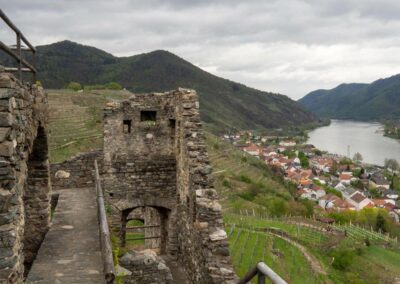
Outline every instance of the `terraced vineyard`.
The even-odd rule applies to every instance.
[[[291,283],[346,283],[352,279],[361,283],[391,283],[400,270],[400,266],[397,262],[400,258],[400,250],[393,240],[387,240],[385,235],[376,233],[373,239],[370,231],[350,225],[340,227],[348,231],[347,235],[327,230],[322,225],[317,226],[318,222],[309,219],[289,218],[262,218],[254,216],[245,216],[236,214],[224,213],[224,219],[228,234],[231,253],[235,270],[242,277],[249,269],[259,261],[264,261],[282,277]],[[335,269],[332,265],[334,259],[329,251],[333,251],[344,244],[353,249],[358,248],[359,252],[354,258],[354,263],[343,271]],[[365,235],[370,237],[371,247],[364,247]],[[391,249],[384,249],[382,245],[395,247]],[[385,261],[386,265],[378,264]],[[368,278],[372,282],[365,282]]]
[[[313,272],[310,265],[299,249],[287,242],[277,237],[264,233],[246,229],[228,226],[227,229],[232,231],[229,235],[229,242],[234,266],[235,270],[239,276],[244,276],[249,269],[254,266],[257,262],[262,261],[268,265],[284,279],[291,283],[318,283],[324,277]]]
[[[128,98],[131,94],[126,91],[108,91],[84,92],[80,93],[66,90],[48,90],[50,119],[49,122],[50,134],[49,134],[51,162],[60,162],[80,152],[94,150],[102,147],[102,110],[107,101]]]
[[[234,147],[226,143],[221,143],[218,137],[211,135],[207,135],[206,142],[208,146],[210,161],[214,169],[214,176],[216,177],[215,186],[220,196],[221,202],[225,211],[231,211],[236,212],[239,208],[253,210],[257,212],[265,212],[266,207],[256,202],[250,202],[240,195],[250,191],[255,187],[261,188],[265,197],[270,196],[281,200],[285,202],[292,200],[293,198],[289,192],[288,188],[284,185],[282,180],[276,175],[269,171],[261,161],[238,150]]]

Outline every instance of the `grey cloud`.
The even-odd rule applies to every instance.
[[[370,0],[295,0],[275,1],[253,0],[248,1],[230,0],[213,1],[209,0],[174,0],[170,1],[152,0],[121,1],[93,0],[43,0],[39,1],[19,0],[0,0],[0,6],[35,44],[45,44],[64,39],[68,39],[95,46],[117,55],[126,56],[158,49],[167,49],[213,73],[264,90],[284,93],[296,99],[313,89],[331,87],[342,82],[360,81],[365,82],[397,73],[400,61],[392,55],[399,52],[400,35],[394,31],[400,29],[400,2],[393,0],[374,1]],[[0,39],[12,42],[14,37],[0,26]]]

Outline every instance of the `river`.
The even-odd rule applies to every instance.
[[[386,137],[384,137],[382,132],[383,126],[378,123],[361,122],[344,120],[332,120],[330,126],[321,127],[309,132],[309,138],[307,143],[312,144],[319,149],[340,155],[347,156],[349,150],[351,159],[356,152],[361,153],[364,162],[383,166],[385,158],[393,158],[400,162],[400,141]]]

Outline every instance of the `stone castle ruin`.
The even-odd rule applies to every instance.
[[[180,267],[189,283],[229,283],[236,278],[230,260],[226,233],[224,229],[221,211],[213,185],[212,172],[201,128],[198,98],[194,90],[180,89],[164,93],[138,94],[125,101],[108,104],[104,111],[104,150],[84,153],[65,162],[48,166],[48,112],[47,97],[41,87],[21,83],[13,75],[0,71],[0,244],[0,283],[22,283],[39,252],[43,251],[41,245],[46,243],[45,253],[53,246],[52,239],[47,239],[46,234],[50,227],[52,183],[55,189],[78,190],[92,188],[94,210],[96,210],[93,177],[94,159],[99,161],[110,227],[119,235],[123,247],[126,237],[127,221],[136,219],[144,222],[142,230],[145,240],[145,247],[152,251],[129,252],[120,259],[121,268],[131,273],[123,279],[123,283],[177,283],[170,272],[168,259],[172,259]]]
[[[42,242],[49,227],[50,219],[50,200],[51,188],[49,178],[47,127],[48,114],[47,107],[47,98],[40,86],[23,84],[12,75],[5,72],[0,65],[0,211],[0,283],[21,283],[24,274],[29,268]]]
[[[191,283],[225,283],[235,278],[230,261],[226,232],[224,230],[221,210],[213,184],[210,165],[201,127],[197,94],[193,90],[179,89],[171,92],[134,95],[128,100],[118,103],[109,103],[104,112],[103,178],[106,201],[111,211],[112,227],[120,232],[121,243],[124,244],[127,222],[130,218],[144,220],[146,247],[158,250],[159,254],[176,258],[184,269]]]

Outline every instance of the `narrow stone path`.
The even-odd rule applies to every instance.
[[[29,273],[25,283],[52,284],[64,283],[67,284],[83,283],[81,284],[103,283],[101,252],[99,242],[99,238],[95,192],[94,188],[75,188],[73,189],[65,189],[57,191],[60,195],[53,219],[53,223],[43,242],[36,258]]]

